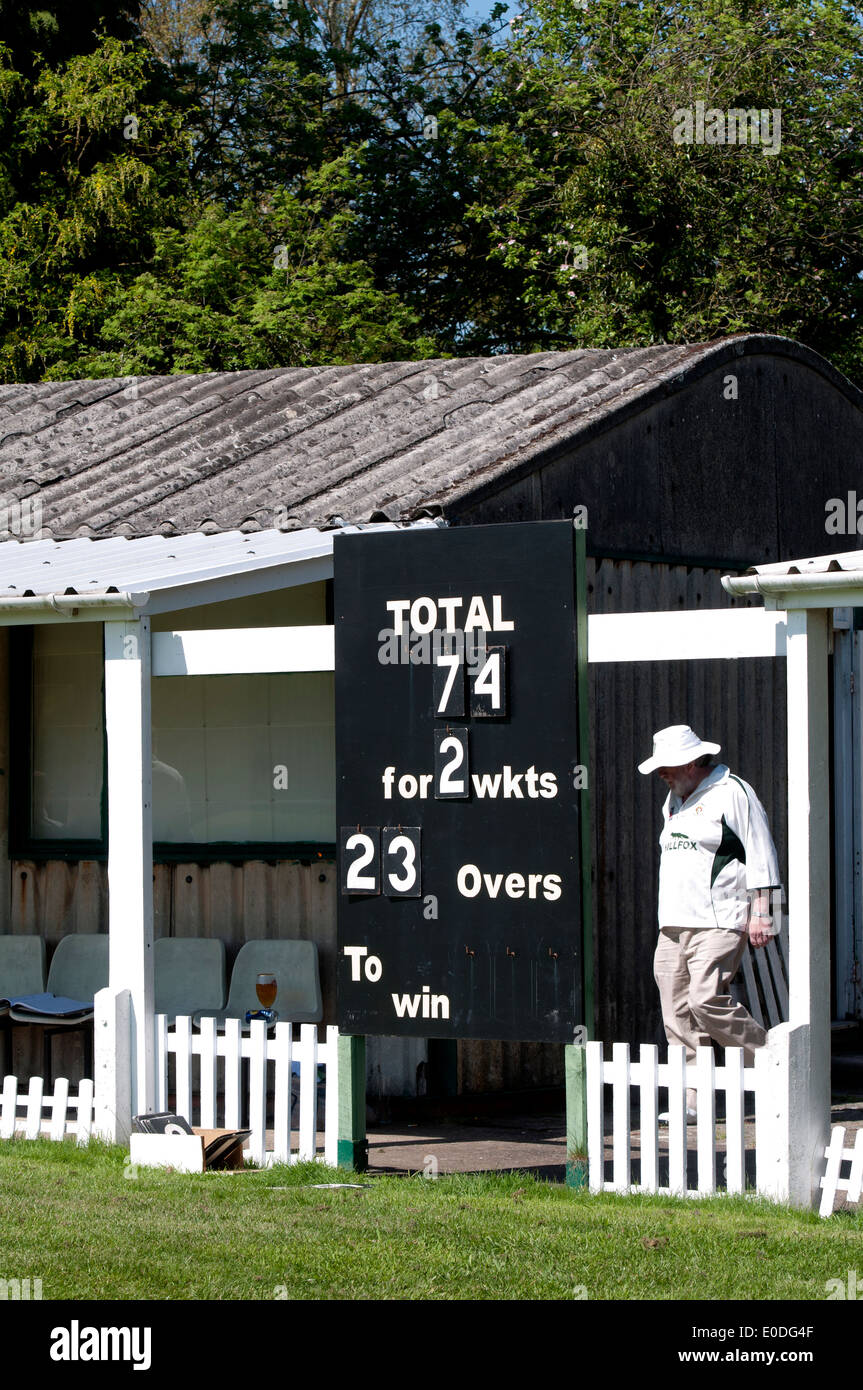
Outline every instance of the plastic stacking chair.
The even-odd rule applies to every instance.
[[[257,974],[268,971],[276,975],[277,993],[274,1005],[279,1021],[296,1023],[319,1022],[323,1014],[319,975],[317,946],[313,942],[294,940],[255,940],[245,943],[238,954],[232,971],[227,1005],[218,1011],[200,1010],[194,1016],[194,1023],[199,1026],[201,1016],[215,1016],[218,1025],[228,1018],[240,1018],[246,1031],[249,1026],[245,1021],[246,1012],[260,1009],[255,987]]]
[[[45,989],[46,954],[44,939],[39,936],[1,935],[0,940],[0,1029],[4,1035],[10,1030],[9,1007],[4,1001],[19,996],[44,993]],[[3,1061],[4,1071],[6,1066],[6,1057],[4,1052]]]
[[[177,1017],[216,1013],[225,1007],[226,987],[226,956],[224,943],[220,939],[178,938],[159,938],[154,944],[154,981],[155,1013],[167,1015],[169,1027]]]
[[[1,1002],[15,997],[45,992],[45,978],[46,956],[44,939],[40,936],[2,935],[0,939],[0,1014],[8,1012],[8,1006]]]
[[[109,969],[109,943],[107,934],[72,934],[62,939],[56,948],[48,974],[47,993],[88,1004],[89,1011],[65,1019],[52,1013],[36,1013],[12,1007],[9,1016],[13,1023],[39,1025],[44,1028],[43,1073],[46,1085],[51,1077],[51,1039],[55,1034],[77,1029],[84,1030],[85,1074],[92,1071],[92,1036],[93,1004],[95,993],[108,985]]]

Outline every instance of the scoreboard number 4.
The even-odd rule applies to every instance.
[[[342,873],[341,891],[350,895],[382,895],[394,898],[421,896],[421,827],[342,827],[340,834]]]

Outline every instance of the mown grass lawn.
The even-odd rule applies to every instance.
[[[0,1143],[0,1278],[42,1278],[44,1299],[268,1300],[279,1297],[294,1299],[638,1299],[824,1299],[826,1281],[858,1269],[863,1285],[863,1215],[840,1213],[828,1221],[747,1199],[682,1200],[588,1195],[519,1175],[360,1178],[312,1164],[259,1172],[192,1176],[142,1169],[129,1178],[122,1148],[18,1140]],[[364,1189],[319,1190],[312,1183],[359,1180]]]

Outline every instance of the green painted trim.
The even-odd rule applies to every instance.
[[[220,863],[241,864],[251,862],[278,863],[288,861],[298,861],[307,865],[318,864],[332,866],[336,861],[336,845],[299,842],[273,843],[220,842],[179,844],[156,842],[153,849],[153,864],[194,864],[205,866]],[[82,861],[107,862],[107,846],[99,841],[15,839],[10,850],[10,858],[35,862],[77,862]]]
[[[358,1172],[365,1171],[368,1165],[368,1145],[366,1135],[366,1054],[365,1037],[340,1034],[338,1038],[338,1139],[337,1146],[338,1164]]]
[[[154,863],[196,863],[205,864],[229,862],[240,863],[253,861],[276,862],[287,860],[298,860],[305,863],[335,864],[336,858],[336,844],[329,842],[191,842],[179,843],[155,842],[154,847]]]
[[[337,1143],[337,1166],[356,1172],[363,1172],[367,1170],[368,1164],[368,1146],[366,1140],[355,1142],[339,1139]]]
[[[592,859],[590,781],[589,759],[590,737],[588,682],[588,637],[586,559],[586,532],[582,529],[575,529],[575,596],[578,712],[577,741],[577,762],[588,769],[587,786],[580,791],[580,831],[584,1023],[588,1038],[594,1037],[595,1019],[593,925],[592,902]]]
[[[565,1184],[569,1187],[579,1189],[588,1186],[587,1074],[585,1046],[568,1044],[564,1049],[565,1058],[566,1110],[566,1135],[567,1143]]]

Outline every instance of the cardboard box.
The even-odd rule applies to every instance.
[[[179,1172],[200,1172],[217,1169],[242,1170],[244,1165],[244,1145],[251,1132],[247,1130],[194,1128],[192,1134],[152,1134],[132,1133],[130,1137],[130,1158],[134,1166],[170,1167]]]

